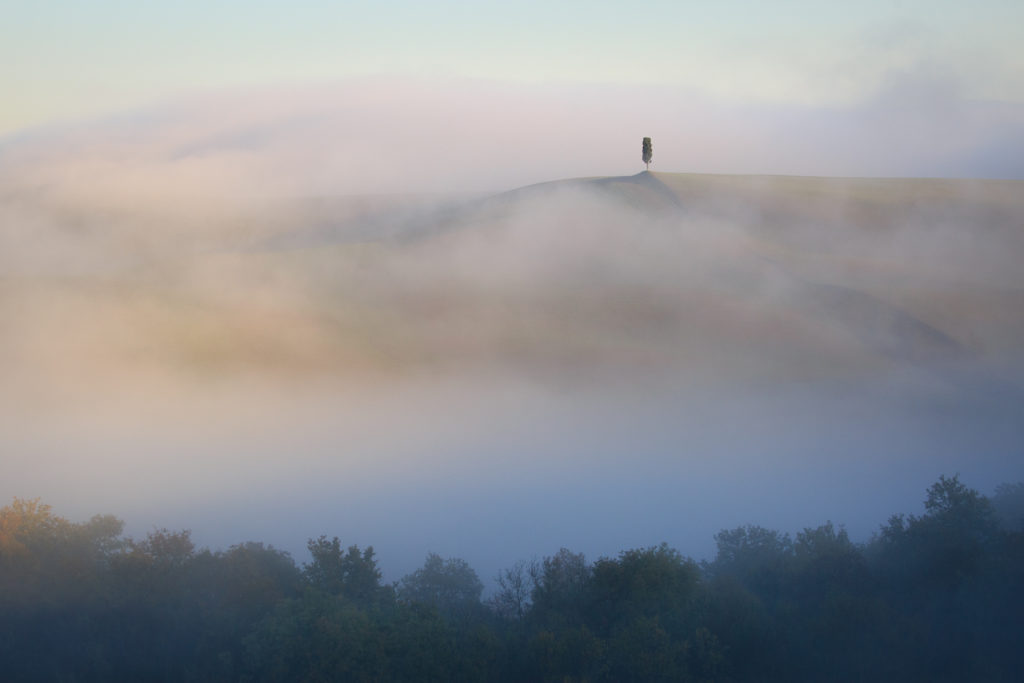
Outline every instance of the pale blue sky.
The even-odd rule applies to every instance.
[[[1024,54],[1017,42],[1024,15],[1024,3],[1014,0],[827,3],[823,2],[602,2],[598,0],[494,2],[380,0],[376,2],[286,2],[262,0],[181,0],[171,3],[106,0],[0,0],[0,94],[0,135],[31,126],[138,107],[190,93],[236,87],[329,83],[350,77],[381,74],[433,78],[470,78],[519,82],[645,84],[690,89],[737,103],[844,106],[870,99],[896,73],[925,68],[952,81],[965,98],[1024,101]]]

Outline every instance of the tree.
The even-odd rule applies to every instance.
[[[700,577],[699,567],[663,542],[660,546],[622,551],[618,558],[601,558],[594,564],[591,582],[591,595],[596,613],[602,623],[608,625],[638,617],[659,617],[667,620],[684,614],[686,606],[695,593]]]
[[[450,558],[445,560],[435,553],[429,553],[423,566],[401,580],[398,590],[399,598],[411,602],[418,602],[435,606],[440,612],[450,615],[460,615],[465,614],[478,605],[483,586],[476,573],[465,560],[458,558]]]
[[[979,517],[987,517],[991,514],[987,500],[977,491],[969,488],[960,482],[958,474],[948,478],[943,474],[939,480],[928,489],[925,507],[929,515],[966,515],[972,518]]]
[[[805,528],[802,532],[798,532],[793,547],[795,556],[804,563],[811,562],[824,558],[841,557],[857,554],[857,549],[850,540],[845,529],[841,527],[837,530],[831,521],[816,528]]]
[[[369,546],[361,553],[357,545],[352,545],[343,553],[338,536],[329,541],[324,535],[315,540],[310,539],[307,544],[313,559],[312,563],[305,565],[304,572],[307,579],[313,587],[333,595],[341,595],[358,603],[370,603],[379,596],[381,574],[378,568],[373,547]]]
[[[30,500],[15,498],[11,505],[0,508],[0,559],[29,556],[39,546],[53,547],[66,540],[70,533],[72,526],[67,520],[53,514],[51,506],[40,503],[38,499]]]
[[[724,530],[715,535],[717,550],[716,559],[708,567],[712,576],[729,575],[735,576],[755,590],[770,587],[774,589],[778,575],[783,572],[793,556],[793,544],[788,534],[781,534],[777,531],[754,525],[748,525],[731,530]]]
[[[522,620],[531,604],[531,596],[535,586],[535,579],[539,574],[539,568],[536,561],[528,563],[519,560],[513,567],[505,569],[497,576],[498,591],[489,602],[492,608],[500,615],[507,618]]]
[[[1007,531],[1024,531],[1024,481],[1012,484],[1008,483],[999,484],[991,501],[992,506],[997,519],[1002,528]]]
[[[195,556],[195,547],[190,537],[191,530],[171,531],[165,528],[152,530],[143,541],[130,540],[128,544],[129,548],[129,555],[143,560],[149,564],[165,569],[174,570],[180,569]]]
[[[11,505],[0,508],[0,602],[8,599],[23,603],[37,598],[54,602],[85,592],[110,560],[125,545],[120,537],[123,527],[122,521],[108,515],[96,515],[87,523],[73,523],[53,513],[51,506],[32,500],[15,498]],[[73,582],[66,577],[77,577]]]
[[[537,568],[538,573],[534,580],[534,587],[532,594],[534,609],[543,617],[554,617],[558,622],[571,617],[579,617],[583,607],[582,600],[585,589],[591,577],[591,567],[586,563],[584,555],[573,553],[565,548],[561,548],[556,555],[545,558]]]
[[[649,171],[649,165],[653,156],[653,149],[651,139],[650,137],[643,137],[642,154],[642,159]]]

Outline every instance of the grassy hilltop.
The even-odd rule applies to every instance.
[[[644,172],[635,176],[576,179],[544,183],[494,195],[463,198],[411,197],[326,198],[295,201],[222,219],[194,247],[173,232],[136,250],[98,217],[76,216],[78,224],[97,224],[87,236],[99,266],[74,273],[38,271],[0,283],[4,296],[26,304],[11,325],[22,338],[15,351],[77,373],[138,365],[170,372],[345,373],[498,362],[545,375],[571,365],[575,373],[634,370],[739,378],[835,376],[976,361],[1016,366],[1024,343],[1024,276],[1017,266],[1024,253],[1024,181],[736,176]],[[58,315],[67,335],[53,336],[51,315]]]

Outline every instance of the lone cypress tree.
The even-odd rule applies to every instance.
[[[650,137],[643,137],[642,155],[642,159],[648,171],[649,169],[649,165],[653,156],[653,151],[651,139]]]

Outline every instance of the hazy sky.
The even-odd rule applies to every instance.
[[[1,0],[0,5],[0,94],[0,135],[28,127],[122,110],[189,93],[235,87],[329,83],[355,76],[389,76],[561,84],[575,83],[668,86],[744,104],[844,107],[864,102],[907,74],[923,73],[966,99],[1024,102],[1024,51],[1019,50],[1019,27],[1024,24],[1024,4],[1014,0],[982,0],[970,3],[943,0],[835,2],[603,2],[599,0],[492,2],[382,0],[371,2],[220,0],[127,3],[119,0]]]

